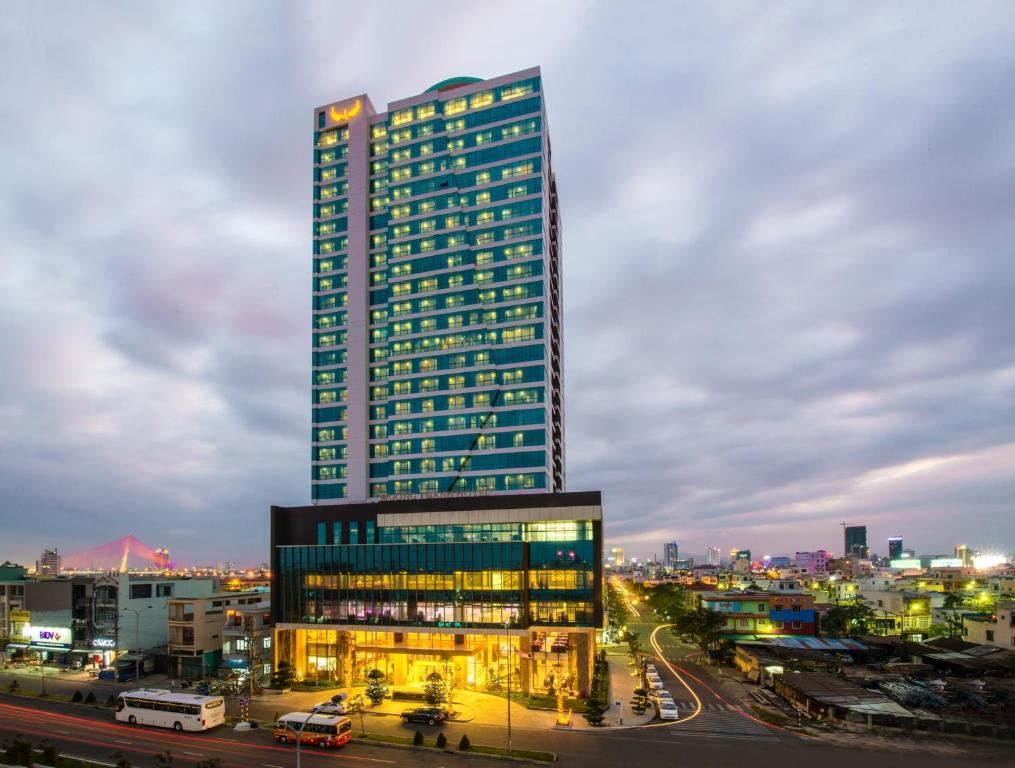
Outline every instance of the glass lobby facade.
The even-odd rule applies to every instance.
[[[314,112],[312,502],[355,501],[413,495],[563,491],[564,485],[559,216],[540,72],[534,69],[485,81],[460,77],[434,86],[421,95],[389,104],[387,112],[375,113],[366,95],[317,108]]]
[[[272,509],[274,579],[272,605],[279,634],[278,657],[293,664],[298,678],[331,678],[342,684],[362,682],[370,669],[379,668],[393,686],[422,685],[432,670],[454,675],[461,684],[483,690],[505,684],[509,674],[520,690],[545,691],[556,682],[578,693],[587,691],[597,629],[602,625],[601,505],[599,492],[489,497],[469,497]]]

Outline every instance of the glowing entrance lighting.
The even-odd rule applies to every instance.
[[[339,111],[336,107],[331,107],[329,111],[330,117],[334,122],[346,122],[356,117],[361,110],[361,102],[358,98],[351,107],[343,111]]]

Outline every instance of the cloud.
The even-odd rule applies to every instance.
[[[440,14],[411,3],[107,5],[84,12],[73,3],[24,6],[0,18],[0,232],[0,354],[6,362],[0,390],[0,525],[8,556],[31,561],[42,546],[89,547],[132,531],[149,545],[169,543],[180,562],[265,559],[268,505],[309,499],[310,110],[319,103],[367,90],[377,108],[454,74],[489,76],[542,64],[564,228],[568,483],[572,489],[604,489],[608,538],[646,556],[676,538],[686,552],[742,545],[775,553],[838,544],[838,521],[868,523],[874,545],[897,532],[919,549],[946,551],[959,537],[974,546],[1015,545],[1011,464],[1015,433],[1014,295],[1015,103],[1008,96],[1015,73],[1014,22],[1006,4],[886,6],[858,14],[848,6],[644,3],[637,17],[619,4],[575,2],[498,7],[452,2]]]

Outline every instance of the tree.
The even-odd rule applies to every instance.
[[[647,710],[650,703],[647,692],[644,688],[636,688],[633,692],[634,697],[631,702],[632,710],[637,714],[641,715]]]
[[[271,688],[275,690],[284,690],[292,687],[294,677],[292,668],[288,661],[280,661],[271,677]]]
[[[422,746],[424,742],[424,737],[420,730],[416,729],[413,739],[413,746]]]
[[[870,634],[875,611],[864,601],[862,596],[858,595],[850,601],[831,608],[825,615],[821,623],[821,629],[824,634],[844,635],[855,638]]]
[[[347,714],[351,716],[359,715],[361,723],[361,733],[365,735],[364,715],[365,711],[365,700],[363,694],[358,694],[347,701],[346,708]]]
[[[584,716],[589,725],[596,727],[600,727],[603,721],[605,713],[608,708],[605,702],[598,699],[591,698],[586,701],[586,711]]]
[[[647,591],[646,604],[662,619],[669,622],[674,620],[680,615],[686,611],[686,596],[684,588],[678,584],[667,583],[656,585]]]
[[[632,663],[637,663],[639,654],[642,650],[641,640],[638,634],[628,631],[623,634],[622,638],[623,642],[627,644],[632,661]]]
[[[58,758],[58,752],[55,746],[44,741],[39,745],[40,758],[45,765],[50,766],[56,765]]]
[[[722,630],[726,623],[726,616],[720,613],[710,611],[704,608],[697,608],[685,612],[677,616],[671,628],[671,632],[682,641],[695,645],[702,653],[708,664],[709,652],[713,646],[720,641]]]
[[[75,703],[79,703],[82,702],[84,697],[80,690],[75,690],[71,700]]]
[[[443,732],[440,732],[436,740],[436,747],[440,749],[445,749],[447,745],[447,739]]]
[[[454,661],[445,661],[444,668],[444,683],[446,694],[446,700],[449,708],[453,708],[454,704],[454,696],[458,688],[459,679],[458,674],[458,669]]]
[[[434,707],[442,705],[447,702],[447,687],[440,673],[435,670],[428,675],[426,684],[424,688],[424,700],[430,706]]]
[[[963,598],[957,593],[952,592],[946,595],[943,602],[943,608],[951,612],[950,616],[946,617],[946,623],[948,630],[949,637],[957,637],[961,636],[963,627],[963,621],[961,616],[959,616],[959,612],[963,605]]]
[[[90,691],[85,698],[85,704],[96,704],[96,697],[94,692]]]
[[[471,749],[471,743],[467,736],[464,733],[459,743],[458,750],[461,751],[467,751]]]
[[[23,738],[20,734],[15,734],[14,738],[4,742],[1,754],[4,762],[10,765],[32,766],[33,752],[31,743]]]
[[[376,706],[382,702],[387,692],[387,688],[383,685],[384,673],[377,669],[372,669],[367,675],[368,684],[366,690],[366,697]]]
[[[625,602],[619,591],[610,583],[607,592],[607,606],[608,626],[611,636],[618,639],[626,629],[630,616]]]

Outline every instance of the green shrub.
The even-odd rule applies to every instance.
[[[441,749],[446,748],[447,744],[447,739],[443,732],[440,732],[436,740],[436,746]]]
[[[412,742],[414,746],[422,746],[424,742],[424,737],[422,733],[417,729],[415,733],[413,738],[413,742]]]
[[[76,690],[72,697],[72,702],[76,703],[80,703],[84,699],[83,695],[80,690]]]
[[[96,704],[96,697],[94,692],[90,691],[85,698],[85,703],[90,704]]]
[[[468,751],[471,747],[471,743],[466,735],[464,733],[459,743],[458,749],[461,751]]]

